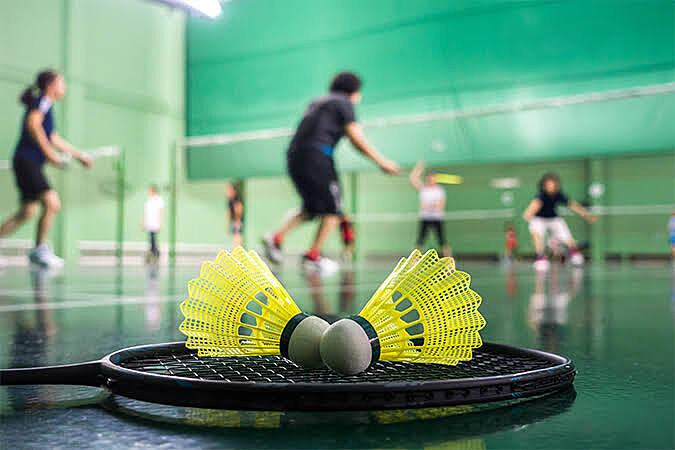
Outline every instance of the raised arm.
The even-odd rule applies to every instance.
[[[524,212],[522,216],[525,221],[529,222],[536,214],[540,210],[542,206],[542,202],[539,198],[534,198],[530,203]]]
[[[409,175],[409,179],[411,183],[416,190],[420,190],[422,188],[423,184],[421,180],[421,175],[425,167],[423,161],[419,161],[412,170]]]
[[[385,158],[366,140],[361,127],[357,122],[350,122],[345,127],[345,132],[353,146],[360,152],[378,165],[384,173],[395,174],[399,174],[400,170],[397,164]]]
[[[92,160],[86,155],[79,151],[67,141],[59,135],[55,131],[51,133],[50,139],[51,143],[58,149],[70,155],[74,158],[78,159],[85,167],[90,168],[92,165]]]
[[[34,109],[29,112],[27,116],[25,126],[33,139],[37,143],[49,162],[58,167],[62,167],[62,160],[52,146],[42,126],[44,115],[40,110]]]
[[[589,211],[577,202],[573,200],[569,200],[568,205],[569,209],[582,217],[590,223],[595,223],[597,219],[596,216],[592,215]]]

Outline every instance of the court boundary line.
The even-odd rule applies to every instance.
[[[178,303],[186,299],[186,294],[162,295],[150,298],[144,295],[123,296],[103,294],[74,293],[69,296],[79,296],[87,299],[73,301],[34,303],[19,303],[4,305],[0,305],[0,314],[13,312],[47,310],[71,309],[104,306],[125,305],[133,305],[173,303]],[[0,289],[0,296],[8,296],[12,295],[18,297],[33,298],[36,292],[32,289]],[[519,281],[531,281],[537,277],[537,273],[529,270],[515,271]],[[375,291],[379,281],[368,283],[355,283],[350,285],[350,289],[356,290],[370,288],[370,295]],[[336,294],[345,288],[337,283],[332,285],[321,286],[322,294]],[[306,285],[297,287],[288,287],[288,291],[293,293],[310,294],[315,288]],[[503,282],[506,278],[495,276],[480,278],[480,283],[484,285]],[[607,279],[608,273],[596,271],[588,268],[578,268],[586,273],[594,272],[594,277],[601,277],[598,279]],[[670,279],[670,270],[665,267],[663,279]],[[529,264],[521,265],[521,269],[529,267]],[[96,297],[100,300],[90,300]],[[503,268],[497,264],[497,268]],[[565,268],[567,272],[571,268]]]
[[[123,296],[94,293],[90,294],[84,293],[71,293],[68,297],[80,297],[84,300],[70,300],[61,302],[27,303],[19,303],[4,305],[0,305],[0,314],[4,313],[25,311],[65,309],[71,309],[102,306],[127,305],[161,303],[177,303],[186,299],[188,294],[162,295],[150,298],[144,295]],[[0,289],[0,296],[10,296],[28,298],[33,298],[36,292],[32,289]],[[379,280],[368,283],[356,283],[350,285],[350,289],[356,290],[370,288],[372,292],[376,290]],[[338,293],[344,288],[339,283],[321,287],[322,294],[333,294]],[[310,294],[315,288],[308,286],[286,288],[294,294]],[[497,277],[481,278],[481,283],[503,281]],[[522,276],[534,278],[534,274],[523,273]],[[95,298],[99,300],[91,300]]]

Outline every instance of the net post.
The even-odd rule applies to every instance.
[[[170,215],[169,244],[169,261],[171,266],[175,266],[176,260],[176,249],[177,205],[178,164],[179,154],[182,148],[181,144],[179,142],[175,141],[170,149],[170,161],[171,165],[170,172],[170,207],[171,211]]]
[[[123,256],[124,229],[125,207],[125,188],[126,182],[125,178],[126,164],[125,150],[121,147],[116,161],[117,177],[117,212],[116,235],[116,257],[118,266],[122,266]]]
[[[357,205],[358,199],[358,172],[355,171],[350,174],[350,190],[351,216],[352,226],[356,227],[355,217],[358,213],[358,209]],[[352,254],[352,262],[355,262],[361,259],[361,256],[359,252],[363,247],[359,244],[358,239],[354,239],[353,244],[354,248]],[[357,237],[361,235],[359,234]]]
[[[587,185],[590,195],[592,208],[591,212],[598,215],[593,209],[597,209],[601,210],[606,204],[605,190],[606,182],[606,165],[602,159],[593,158],[589,160],[589,179]],[[606,254],[606,243],[605,236],[607,236],[607,215],[598,223],[590,225],[590,239],[591,245],[590,249],[591,257],[591,263],[596,266],[603,265],[605,261]],[[590,190],[593,186],[597,186],[595,192]]]

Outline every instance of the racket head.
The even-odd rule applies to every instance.
[[[197,352],[186,348],[184,342],[177,342],[128,348],[110,354],[100,361],[101,383],[114,393],[138,400],[170,405],[218,409],[272,411],[325,411],[403,409],[449,406],[515,399],[555,392],[571,385],[576,374],[573,362],[565,357],[530,349],[487,343],[475,351],[474,358],[454,366],[381,361],[362,374],[344,377],[325,368],[306,370],[279,356],[265,356],[230,358],[197,357]]]

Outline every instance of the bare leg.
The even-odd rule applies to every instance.
[[[450,246],[448,245],[442,245],[442,251],[443,257],[451,257],[452,255],[452,250]]]
[[[6,237],[10,234],[26,221],[30,219],[36,212],[38,205],[36,201],[26,201],[21,204],[19,211],[12,216],[0,225],[0,238]]]
[[[321,249],[325,241],[339,224],[340,220],[339,216],[335,215],[326,215],[322,217],[322,218],[313,243],[311,249],[313,251],[320,252]]]
[[[532,232],[531,235],[536,254],[539,255],[543,255],[545,249],[543,236],[541,234]]]
[[[51,227],[54,218],[58,213],[60,211],[61,205],[59,197],[56,191],[52,190],[48,190],[41,195],[40,199],[43,209],[42,214],[39,220],[36,239],[36,247],[43,243]]]
[[[275,232],[275,236],[279,238],[280,242],[284,238],[286,234],[294,229],[307,220],[307,219],[302,209],[296,209],[298,210],[293,210],[288,214],[281,227]]]
[[[243,242],[243,235],[240,233],[234,233],[232,237],[232,244],[234,248],[241,246],[242,246]]]

